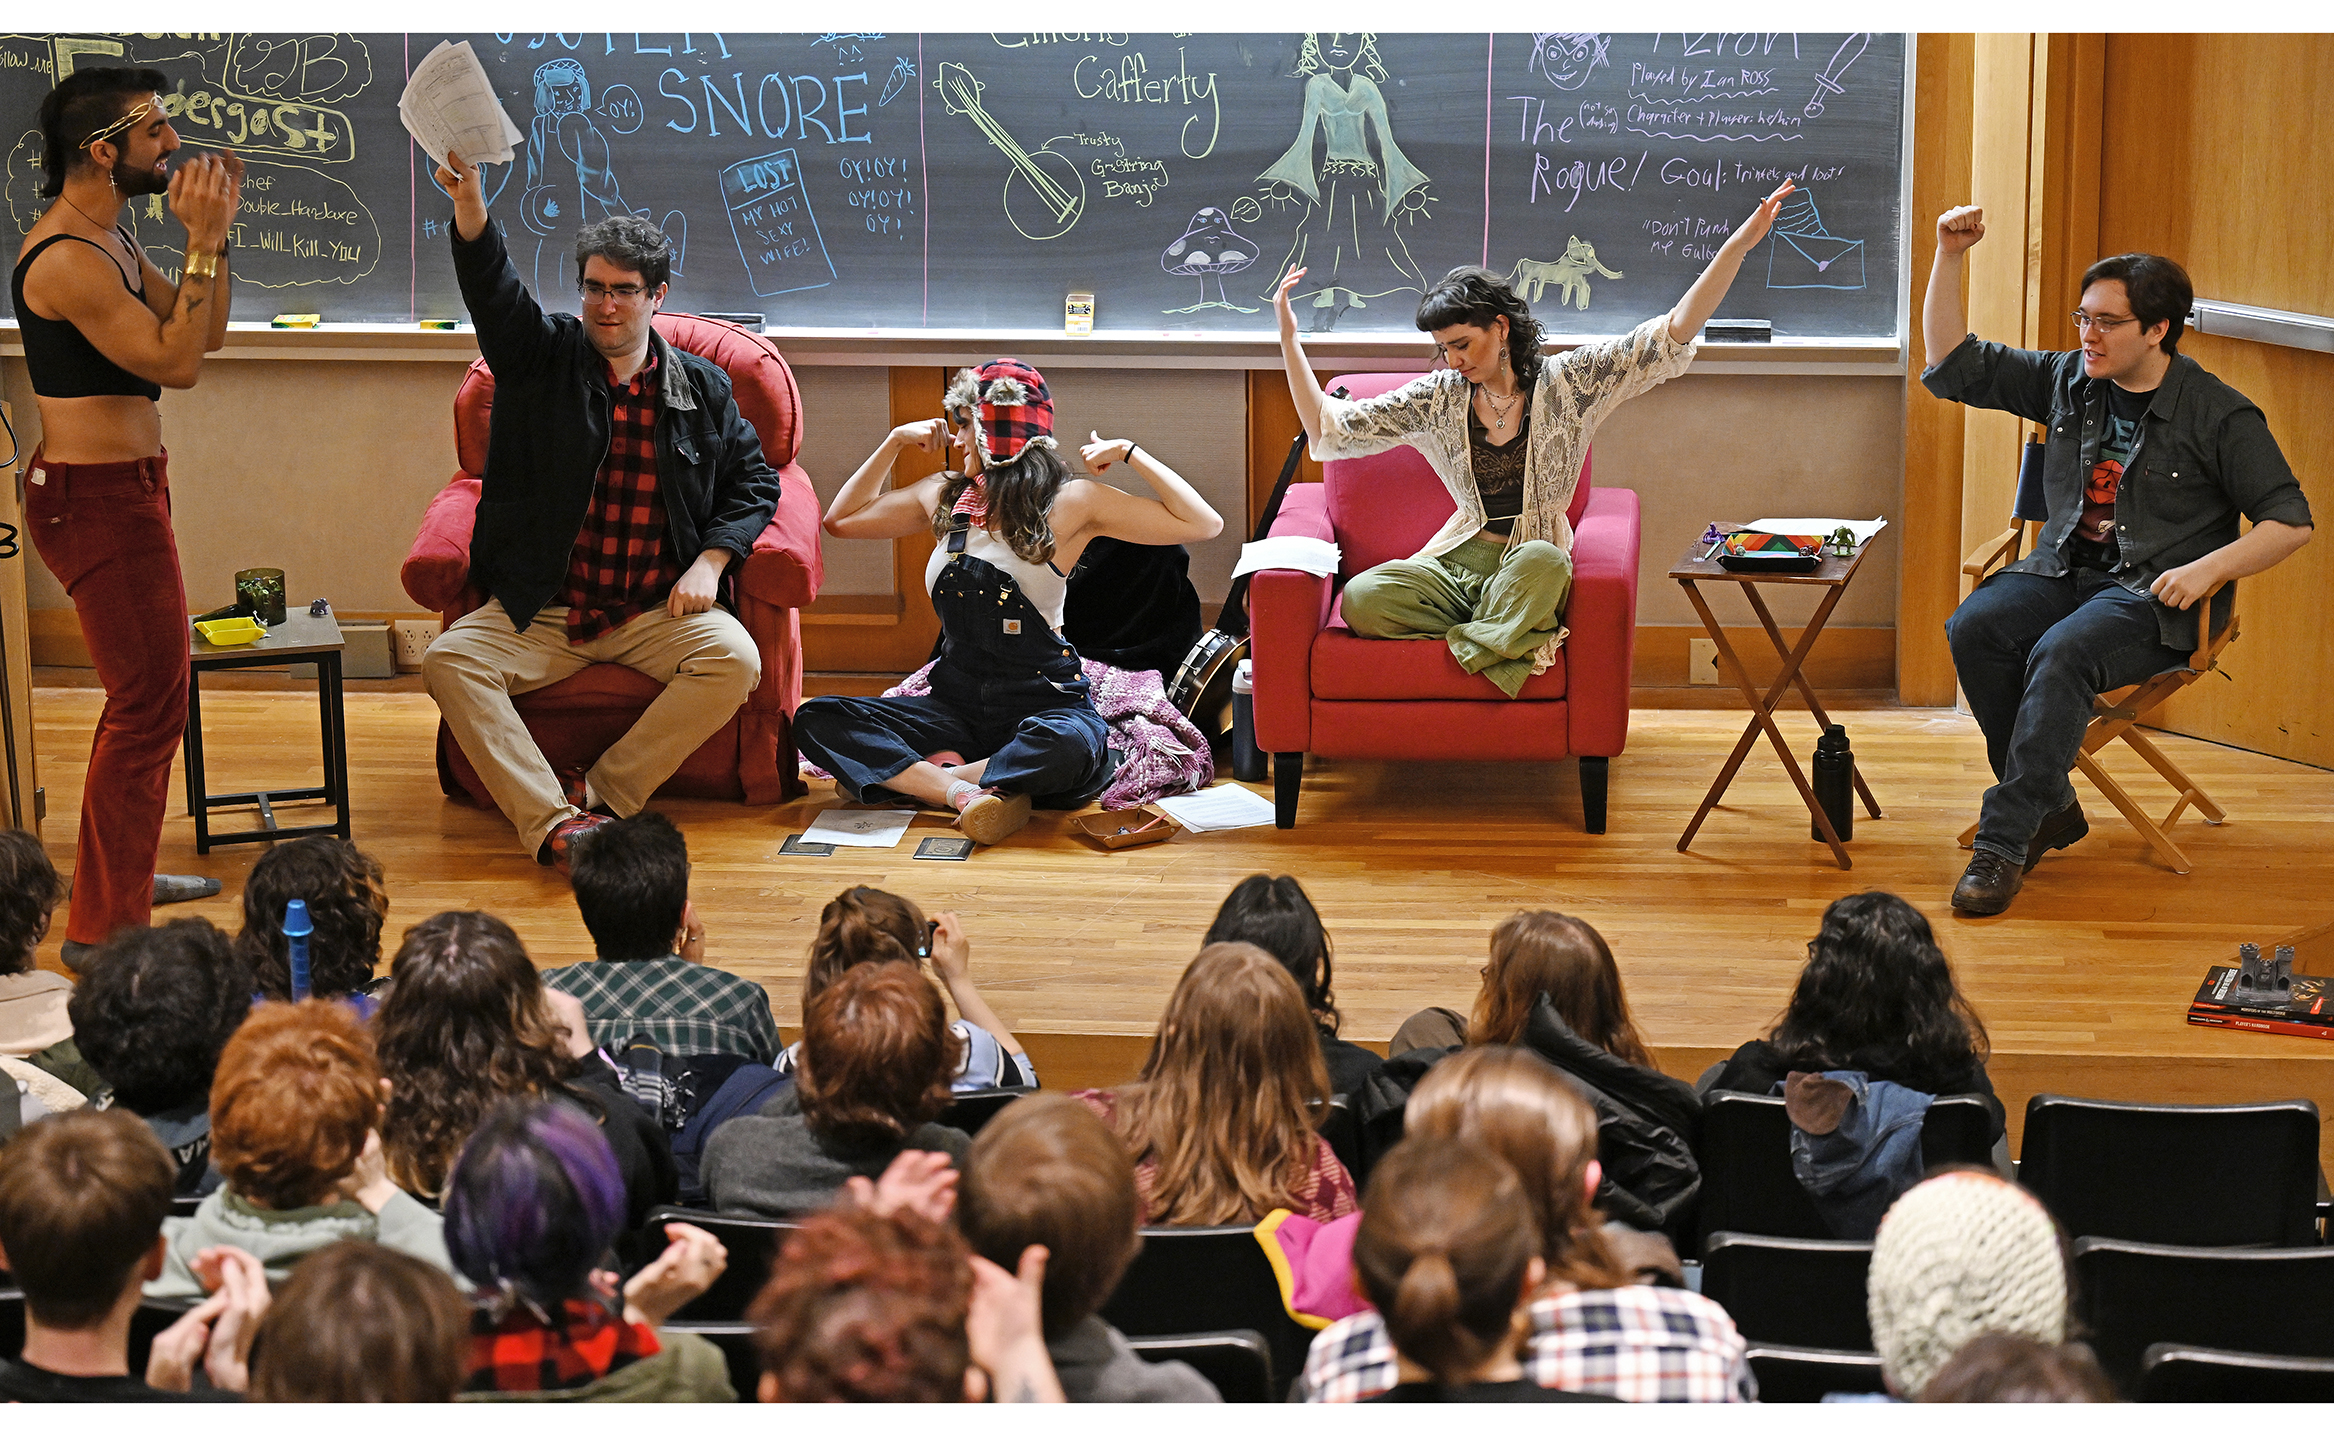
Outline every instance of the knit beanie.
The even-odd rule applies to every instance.
[[[1889,1209],[1878,1229],[1868,1277],[1868,1315],[1875,1345],[1893,1391],[1911,1400],[1968,1340],[1987,1332],[2008,1332],[2055,1344],[2066,1339],[2068,1301],[2066,1269],[2054,1222],[2039,1201],[2009,1182],[1978,1172],[1951,1172],[1916,1185]]]

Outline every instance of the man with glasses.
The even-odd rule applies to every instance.
[[[2048,515],[2034,552],[1992,576],[1965,600],[1946,625],[1955,663],[1997,781],[1984,797],[1973,857],[1952,895],[1952,907],[1978,916],[2004,912],[2043,854],[2077,842],[2089,829],[2068,777],[2098,695],[2186,664],[2198,640],[2197,602],[2208,598],[2215,632],[2228,622],[2235,580],[2269,569],[2307,542],[2312,533],[2309,504],[2256,405],[2176,351],[2194,295],[2184,270],[2165,257],[2137,252],[2100,259],[2086,271],[2075,322],[2080,348],[2065,352],[2026,351],[1967,335],[1940,357],[1936,345],[1964,332],[1962,256],[1984,236],[1983,209],[1964,205],[1939,217],[1935,259],[1922,310],[1923,343],[1932,361],[1921,381],[1937,397],[2009,412],[2047,426],[2043,475]]]
[[[457,277],[496,385],[493,419],[469,568],[488,601],[450,626],[425,654],[424,679],[453,733],[532,855],[565,873],[574,846],[605,822],[640,811],[660,783],[731,717],[760,679],[759,655],[744,627],[724,607],[729,567],[748,553],[774,513],[780,486],[719,365],[669,345],[650,325],[665,295],[672,254],[663,233],[643,219],[620,214],[583,228],[576,241],[576,277],[583,315],[548,314],[522,284],[498,226],[490,224],[476,168],[451,153],[436,180],[455,200],[452,248]],[[631,667],[665,686],[661,695],[588,772],[553,773],[510,701],[603,661]]]

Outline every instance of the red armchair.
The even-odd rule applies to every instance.
[[[1414,555],[1450,516],[1456,505],[1423,457],[1405,445],[1369,458],[1325,462],[1325,483],[1292,486],[1272,532],[1330,540],[1341,547],[1336,579],[1286,569],[1256,573],[1250,592],[1256,742],[1274,755],[1276,826],[1294,827],[1305,755],[1370,759],[1540,761],[1578,756],[1586,831],[1605,832],[1608,761],[1626,746],[1635,624],[1640,515],[1633,491],[1592,488],[1586,461],[1568,514],[1574,529],[1574,584],[1565,617],[1571,633],[1552,668],[1530,679],[1512,701],[1482,675],[1466,673],[1441,642],[1369,639],[1350,632],[1337,610],[1342,581],[1380,563]],[[1369,373],[1336,378],[1357,399],[1383,394],[1419,376]]]
[[[785,360],[768,339],[735,325],[684,314],[659,314],[653,324],[668,342],[717,362],[731,377],[739,410],[760,436],[766,460],[781,476],[781,498],[772,520],[736,573],[736,612],[760,651],[763,678],[732,721],[706,741],[658,790],[661,795],[774,803],[804,794],[791,735],[791,720],[803,697],[799,610],[815,598],[823,577],[819,500],[799,463],[801,420],[799,395]],[[473,362],[453,404],[460,470],[430,505],[400,574],[411,599],[452,622],[486,600],[469,579],[470,547],[487,450],[494,377],[482,359]],[[663,686],[623,665],[596,664],[563,681],[517,697],[514,706],[553,768],[587,767],[627,732]],[[441,787],[445,794],[491,808],[491,795],[442,721],[435,748]]]

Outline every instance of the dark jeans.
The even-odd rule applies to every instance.
[[[1117,765],[1107,745],[1108,725],[1090,704],[1018,713],[969,711],[934,697],[870,698],[827,696],[803,702],[794,720],[794,736],[802,752],[835,776],[843,791],[858,802],[884,803],[898,796],[882,784],[935,751],[953,750],[969,761],[987,760],[981,785],[1010,793],[1028,793],[1037,808],[1072,809],[1084,806],[1107,787]]]
[[[2123,588],[2108,573],[2078,568],[2059,579],[2005,570],[1986,580],[1951,616],[1946,627],[1959,679],[1986,740],[1988,759],[1997,781],[1984,796],[1975,847],[2021,864],[2040,822],[2075,800],[2069,776],[2098,693],[2137,683],[2187,662],[2189,652],[2162,645],[2153,600]]]

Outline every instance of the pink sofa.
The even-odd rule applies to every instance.
[[[658,790],[661,795],[775,803],[804,794],[791,734],[791,719],[802,699],[802,656],[798,610],[814,601],[823,577],[819,501],[796,457],[800,449],[801,403],[790,370],[770,340],[737,326],[692,315],[659,314],[653,324],[668,342],[717,362],[730,374],[738,408],[760,436],[766,460],[781,476],[781,497],[775,515],[736,575],[737,614],[760,650],[763,677],[733,720],[707,740]],[[486,597],[469,580],[470,547],[488,441],[495,378],[483,360],[474,361],[454,400],[459,471],[430,505],[400,574],[412,600],[441,614],[447,624],[481,605]],[[663,686],[622,665],[596,664],[563,681],[517,697],[514,705],[554,770],[588,766],[627,732]],[[442,791],[488,808],[494,801],[468,758],[441,721],[435,746]]]
[[[1250,593],[1256,742],[1274,755],[1276,826],[1294,827],[1305,755],[1382,760],[1548,761],[1578,756],[1586,831],[1605,832],[1608,762],[1626,746],[1636,607],[1640,513],[1633,491],[1592,488],[1586,461],[1568,514],[1574,527],[1574,585],[1565,618],[1571,632],[1556,664],[1508,700],[1488,679],[1461,669],[1441,641],[1368,639],[1351,633],[1339,615],[1337,597],[1344,580],[1380,563],[1413,555],[1445,522],[1456,506],[1423,457],[1407,445],[1366,459],[1327,461],[1324,484],[1292,486],[1272,532],[1333,540],[1342,552],[1336,580],[1291,570],[1257,572]],[[1419,376],[1412,374],[1364,374],[1335,378],[1359,400],[1387,392]]]

